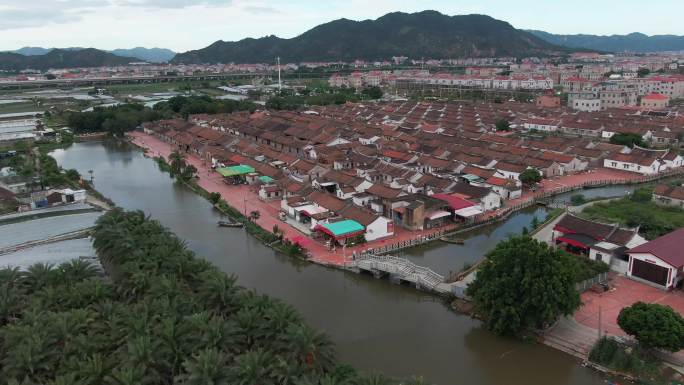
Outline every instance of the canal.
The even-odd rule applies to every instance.
[[[376,370],[392,376],[420,375],[432,382],[443,385],[456,384],[479,385],[501,384],[514,385],[588,385],[604,383],[605,379],[589,369],[583,367],[571,357],[542,345],[498,337],[483,329],[480,322],[452,311],[438,299],[410,288],[367,277],[292,260],[273,252],[239,229],[217,228],[216,223],[220,216],[207,201],[172,180],[138,150],[124,144],[78,143],[66,150],[57,150],[52,154],[64,168],[75,168],[86,178],[92,169],[96,188],[123,208],[143,210],[186,240],[191,249],[226,272],[237,274],[239,284],[281,299],[295,306],[312,326],[327,332],[336,344],[341,360],[363,370]],[[535,215],[544,214],[539,210],[516,215],[497,227],[478,230],[463,246],[439,244],[414,251],[412,257],[440,261],[446,269],[458,268],[466,261],[482,255],[510,232],[516,232]]]
[[[398,252],[397,255],[408,259],[419,265],[426,266],[443,275],[448,276],[453,272],[457,272],[481,259],[485,253],[497,243],[512,234],[521,234],[523,226],[531,229],[534,216],[541,222],[545,220],[549,211],[544,207],[534,206],[515,213],[504,221],[454,236],[463,240],[463,245],[450,244],[440,241],[433,242],[425,245]],[[632,192],[636,188],[633,184],[624,186],[610,186],[598,188],[578,190],[553,197],[554,203],[569,203],[572,195],[581,194],[587,199],[620,197]]]

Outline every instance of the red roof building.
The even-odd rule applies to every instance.
[[[671,289],[678,286],[682,279],[684,264],[684,227],[629,250],[629,267],[627,275],[640,281],[666,289]]]

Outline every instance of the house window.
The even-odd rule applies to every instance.
[[[611,162],[611,166],[613,167],[617,167],[617,162]]]
[[[603,257],[601,253],[596,253],[596,260],[602,262],[603,262]]]

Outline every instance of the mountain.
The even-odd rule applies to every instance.
[[[53,49],[49,52],[43,55],[39,55],[27,56],[16,53],[8,52],[0,53],[0,70],[9,70],[14,71],[27,69],[46,70],[50,68],[61,68],[92,67],[122,65],[132,62],[139,61],[139,59],[128,57],[122,57],[103,51],[91,48],[85,48],[87,49],[73,50]]]
[[[167,62],[173,58],[176,54],[174,51],[163,48],[152,48],[137,47],[130,49],[118,49],[107,51],[117,56],[138,58],[142,60],[155,63]]]
[[[175,52],[168,49],[160,48],[152,48],[136,47],[131,49],[118,49],[107,51],[105,51],[121,57],[136,58],[140,60],[157,63],[162,62],[166,62],[175,56]],[[28,56],[44,55],[57,48],[29,47],[23,47],[21,48],[10,52]],[[61,50],[70,51],[75,51],[82,50],[85,48],[79,47],[72,47],[68,48],[61,48]]]
[[[552,44],[573,48],[582,48],[594,50],[614,52],[623,52],[627,51],[640,53],[651,52],[674,51],[680,51],[684,50],[684,36],[670,35],[656,35],[650,36],[640,33],[633,33],[626,35],[613,35],[607,36],[578,34],[574,35],[558,35],[536,30],[527,30],[532,34]]]
[[[413,58],[443,58],[544,55],[564,50],[529,33],[516,29],[507,23],[484,15],[470,15],[448,16],[435,11],[425,11],[411,14],[398,12],[385,15],[375,20],[356,21],[341,19],[320,25],[294,38],[284,39],[274,36],[269,36],[257,39],[249,38],[234,42],[218,41],[205,48],[178,54],[173,58],[172,63],[202,63],[229,62],[244,63],[273,62],[279,56],[283,62],[353,60],[358,59],[375,60],[404,55]]]
[[[41,47],[23,47],[17,50],[11,51],[8,52],[10,52],[20,54],[26,56],[42,55],[46,54],[52,50],[53,49],[49,49]]]

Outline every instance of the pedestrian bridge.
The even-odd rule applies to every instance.
[[[378,278],[387,276],[392,281],[398,283],[408,283],[416,286],[416,288],[441,294],[451,294],[451,285],[445,282],[445,277],[426,267],[417,265],[406,259],[388,255],[376,255],[364,254],[356,258],[350,267],[360,273],[364,271],[371,273]]]

